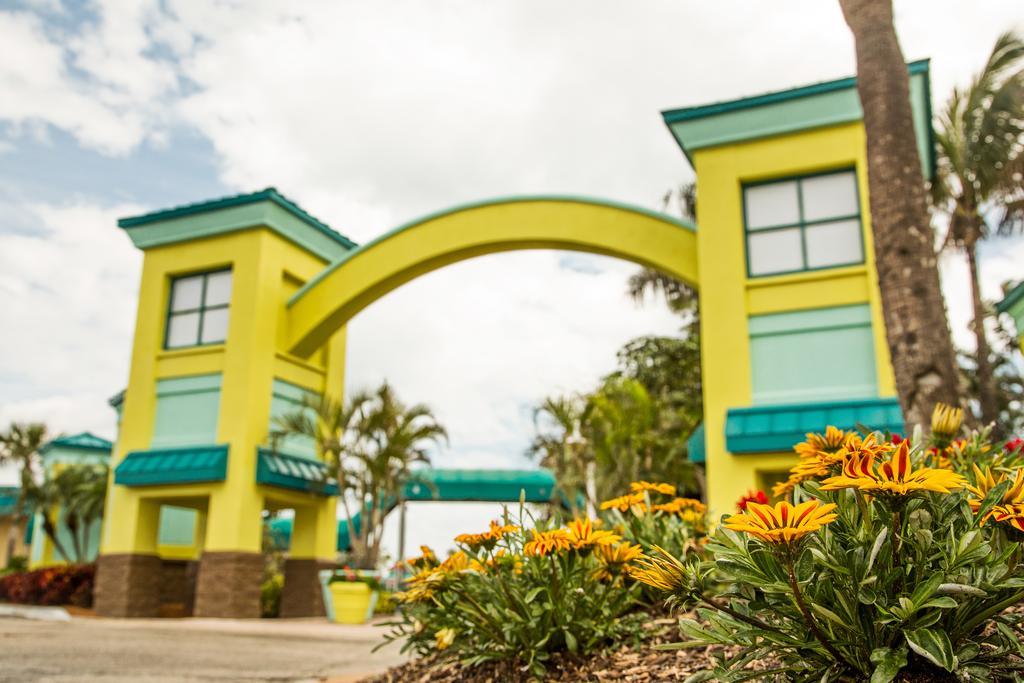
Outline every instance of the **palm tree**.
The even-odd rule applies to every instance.
[[[1021,177],[1024,167],[1024,40],[1010,31],[999,36],[985,66],[965,89],[955,88],[939,117],[940,130],[936,133],[938,178],[932,189],[936,206],[950,215],[945,244],[963,250],[968,261],[973,307],[972,327],[976,338],[976,380],[982,422],[991,423],[999,417],[990,346],[984,323],[987,313],[981,297],[977,252],[977,242],[989,236],[990,232],[984,213],[994,216],[997,233],[1007,233],[1024,224],[1024,191]]]
[[[355,444],[352,453],[361,466],[361,475],[354,478],[357,501],[363,501],[370,514],[369,523],[363,524],[360,531],[365,552],[362,562],[366,568],[375,568],[380,554],[384,517],[392,503],[402,504],[404,487],[413,476],[412,465],[430,463],[426,445],[431,442],[438,443],[447,440],[447,432],[424,403],[407,406],[401,401],[386,381],[370,397],[354,426]]]
[[[352,564],[361,568],[374,569],[379,560],[384,518],[393,505],[401,502],[404,485],[415,476],[411,465],[429,462],[426,444],[447,439],[447,432],[437,421],[428,407],[422,404],[407,406],[401,402],[387,382],[371,393],[360,392],[344,403],[325,397],[308,397],[300,410],[277,419],[271,442],[276,443],[289,436],[300,436],[312,439],[320,456],[337,478],[352,549]]]
[[[18,498],[15,505],[14,522],[10,528],[8,542],[8,557],[10,557],[17,542],[18,529],[26,518],[25,511],[28,507],[28,500],[32,489],[36,486],[34,476],[38,467],[39,455],[38,450],[47,442],[47,426],[41,423],[23,423],[13,422],[6,432],[0,433],[0,464],[9,464],[19,468],[20,486]]]
[[[854,36],[857,62],[857,87],[864,114],[870,208],[877,271],[887,338],[898,392],[908,434],[916,424],[928,429],[931,410],[937,401],[959,406],[959,378],[939,281],[933,235],[910,106],[909,77],[893,23],[892,0],[839,0],[844,17]]]
[[[106,465],[74,465],[64,469],[56,476],[62,495],[61,506],[65,524],[72,534],[77,560],[81,562],[89,560],[89,539],[93,524],[102,518],[105,507],[109,469]]]
[[[529,454],[537,458],[540,465],[551,470],[555,476],[557,490],[552,495],[559,495],[568,506],[573,517],[579,517],[582,512],[577,501],[582,494],[590,506],[595,506],[597,501],[591,499],[587,486],[587,468],[594,460],[590,444],[581,434],[584,406],[582,397],[572,395],[549,397],[533,411],[535,436],[528,450]]]

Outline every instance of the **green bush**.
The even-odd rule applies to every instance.
[[[264,618],[275,618],[279,616],[280,610],[281,595],[284,587],[284,575],[278,572],[269,575],[260,586],[260,615]]]
[[[794,503],[748,504],[746,513],[727,517],[707,548],[712,560],[682,559],[659,548],[639,562],[644,568],[633,573],[640,581],[671,594],[670,603],[696,608],[699,619],[682,619],[680,628],[687,640],[674,646],[739,645],[743,648],[735,657],[720,656],[717,666],[690,680],[749,681],[751,661],[774,662],[777,668],[756,673],[763,680],[798,681],[862,681],[884,683],[914,673],[926,680],[973,680],[1021,680],[1024,669],[1021,616],[1006,610],[1024,599],[1024,554],[1021,547],[1024,525],[1024,471],[971,467],[969,478],[957,473],[949,457],[959,416],[939,412],[929,442],[843,434],[810,435],[790,482]],[[1007,462],[1006,451],[990,447],[976,449],[994,463]]]
[[[553,651],[583,653],[639,634],[645,617],[634,612],[641,592],[625,575],[625,566],[641,552],[639,547],[623,541],[618,533],[594,528],[590,520],[575,520],[563,528],[540,527],[527,531],[505,519],[504,523],[492,522],[488,532],[457,536],[459,550],[439,564],[431,552],[409,563],[420,571],[408,582],[407,590],[396,596],[401,606],[400,618],[394,622],[387,640],[404,640],[403,651],[411,650],[423,655],[439,653],[458,659],[470,666],[494,660],[517,659],[523,669],[541,677]]]

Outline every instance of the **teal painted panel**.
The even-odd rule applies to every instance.
[[[213,374],[161,380],[157,382],[157,406],[154,433],[151,444],[153,448],[208,444],[216,442],[219,410],[221,375]]]
[[[195,509],[166,505],[162,505],[160,513],[158,540],[159,545],[167,545],[190,546],[195,542],[195,528],[199,513]]]
[[[752,400],[755,405],[764,404],[875,397],[878,392],[874,345],[869,307],[860,305],[750,317],[750,332]]]
[[[726,429],[726,447],[729,452],[737,454],[789,451],[796,444],[803,441],[807,432],[821,432],[829,425],[844,429],[854,429],[861,425],[881,431],[901,432],[904,426],[901,410],[897,398],[874,398],[857,400],[846,400],[731,409],[727,412]]]
[[[304,397],[313,393],[303,388],[279,379],[274,379],[273,383],[269,431],[274,431],[277,427],[275,421],[285,415],[301,411]],[[278,441],[274,446],[278,452],[300,456],[308,459],[317,460],[315,442],[310,438],[302,436],[289,436]],[[311,418],[315,416],[315,412],[311,410],[306,410]]]
[[[129,452],[122,462],[115,468],[115,483],[120,485],[137,486],[222,481],[226,478],[228,445],[205,445]]]

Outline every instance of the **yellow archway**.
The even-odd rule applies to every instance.
[[[408,223],[355,250],[326,269],[288,300],[288,351],[303,357],[309,356],[352,317],[374,301],[412,279],[452,263],[486,254],[525,249],[558,249],[587,252],[618,257],[657,269],[695,286],[698,280],[695,228],[692,224],[641,208],[589,198],[543,196],[499,199],[455,208]]]

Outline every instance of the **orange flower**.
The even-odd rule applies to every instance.
[[[846,463],[841,474],[824,480],[822,490],[837,490],[845,488],[854,488],[871,495],[906,496],[925,491],[948,493],[965,485],[964,477],[947,470],[924,467],[914,469],[910,458],[908,441],[902,441],[894,452],[890,460],[875,466],[875,453],[867,452],[858,457],[851,457]]]
[[[644,481],[635,481],[630,484],[630,489],[632,493],[642,493],[646,491],[654,492],[669,495],[675,495],[676,491],[676,487],[670,484],[664,483],[655,483]]]
[[[543,532],[539,532],[535,529],[531,531],[533,539],[525,544],[523,550],[524,555],[529,556],[545,556],[555,552],[559,552],[567,550],[571,547],[572,543],[568,533],[561,529]]]
[[[614,544],[621,540],[620,536],[610,531],[595,530],[590,519],[575,519],[568,524],[566,532],[574,550],[587,550],[597,547]]]
[[[633,493],[605,501],[601,504],[600,509],[605,510],[613,508],[625,513],[635,506],[641,509],[645,508],[645,498],[643,493]]]
[[[814,433],[807,433],[805,442],[798,444],[794,448],[795,452],[803,458],[822,458],[826,459],[831,457],[846,445],[847,441],[857,434],[848,433],[833,426],[828,425],[824,434]]]
[[[1015,504],[1011,505],[1001,506],[993,510],[992,517],[996,522],[1005,523],[1009,525],[1018,531],[1024,532],[1024,504]]]
[[[633,545],[627,542],[619,544],[609,544],[598,546],[595,550],[595,556],[600,563],[591,576],[594,580],[610,580],[624,572],[629,564],[642,556],[642,548],[638,545]]]
[[[998,522],[1006,522],[1019,529],[1024,531],[1019,525],[1024,523],[1024,518],[1020,517],[1024,509],[1024,469],[1017,469],[1012,483],[996,506],[981,520],[982,525],[989,519],[993,519]],[[991,469],[987,467],[983,470],[974,464],[975,485],[968,484],[964,487],[974,495],[967,501],[976,514],[991,490],[1008,479],[1009,475],[1002,473],[997,477],[992,474]]]
[[[767,543],[775,545],[790,545],[838,518],[832,511],[837,508],[835,504],[822,504],[817,500],[809,500],[795,507],[786,501],[778,503],[775,507],[753,503],[748,503],[748,512],[731,516],[725,520],[726,528],[747,533]]]
[[[514,525],[501,525],[495,520],[490,521],[490,528],[487,532],[472,534],[461,534],[455,537],[454,541],[468,546],[474,550],[481,547],[486,547],[489,551],[500,540],[505,536],[519,531],[519,527]]]

